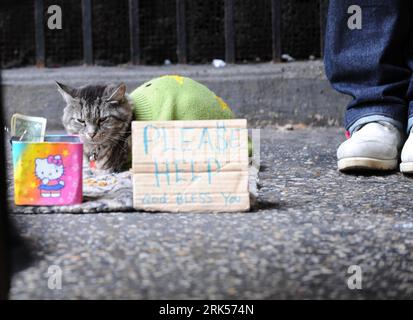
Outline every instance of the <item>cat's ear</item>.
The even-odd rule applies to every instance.
[[[115,87],[108,87],[109,93],[108,91],[108,95],[109,97],[105,100],[108,102],[113,102],[118,103],[122,101],[124,99],[126,91],[126,85],[123,83],[121,83],[121,84]]]
[[[68,105],[69,104],[73,101],[73,100],[75,96],[74,91],[75,93],[75,89],[63,84],[56,81],[55,82],[58,88],[59,93],[60,93]]]

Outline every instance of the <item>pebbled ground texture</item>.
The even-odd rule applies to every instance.
[[[351,175],[339,173],[336,168],[336,148],[344,138],[344,131],[334,128],[315,128],[290,130],[261,129],[261,165],[259,197],[259,206],[254,212],[225,214],[111,213],[74,215],[58,214],[12,215],[21,235],[32,249],[33,261],[13,276],[11,299],[280,299],[413,298],[413,240],[412,179],[399,173]],[[348,268],[353,265],[360,266],[362,273],[362,290],[350,290],[348,286]],[[48,267],[58,265],[62,271],[62,288],[54,291],[48,288]]]

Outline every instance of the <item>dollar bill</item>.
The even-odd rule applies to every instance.
[[[13,114],[11,121],[11,133],[12,137],[16,138],[22,141],[29,141],[40,142],[44,141],[45,134],[46,130],[47,119],[42,117],[36,117],[28,116],[20,114]]]

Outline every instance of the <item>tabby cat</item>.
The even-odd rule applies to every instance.
[[[66,103],[63,115],[63,125],[68,133],[79,135],[84,145],[84,150],[85,160],[95,166],[98,170],[110,172],[115,172],[127,169],[128,160],[130,156],[131,132],[131,122],[133,118],[133,108],[126,95],[125,96],[126,88],[125,84],[115,85],[89,85],[78,88],[72,88],[66,85],[56,82],[60,93],[63,97]]]

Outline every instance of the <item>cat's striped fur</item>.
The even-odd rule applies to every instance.
[[[125,95],[126,88],[124,84],[117,85],[90,85],[78,88],[71,88],[63,84],[57,83],[59,92],[61,93],[66,102],[63,115],[63,124],[67,132],[71,134],[78,134],[83,142],[85,159],[89,162],[94,161],[97,169],[112,172],[120,171],[126,168],[130,153],[131,122],[133,117],[133,111],[132,106]]]

